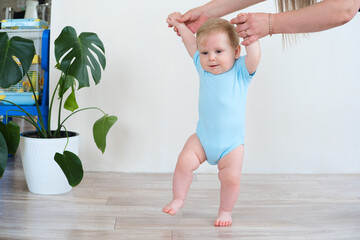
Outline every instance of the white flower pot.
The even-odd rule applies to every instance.
[[[67,138],[52,138],[48,139],[27,137],[30,132],[21,133],[20,142],[20,146],[22,163],[27,184],[30,192],[37,194],[61,194],[69,192],[72,188],[69,184],[64,173],[54,159],[55,152],[58,152],[62,154],[67,142]],[[65,150],[78,154],[79,142],[79,134],[75,133],[74,136],[69,137],[69,142]]]

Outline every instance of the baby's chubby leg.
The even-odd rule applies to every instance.
[[[220,206],[218,216],[215,222],[214,226],[230,226],[232,223],[232,218],[231,216],[233,208],[237,200],[240,190],[240,180],[244,151],[244,147],[245,146],[241,145],[226,155],[219,161],[218,166],[219,171],[218,175],[221,182],[220,199]]]
[[[175,170],[173,177],[173,200],[164,207],[162,211],[171,215],[176,214],[179,209],[183,207],[193,176],[193,171],[197,169],[206,159],[206,155],[202,146],[199,139],[196,134],[192,134],[189,138],[185,144],[183,149],[179,155]]]

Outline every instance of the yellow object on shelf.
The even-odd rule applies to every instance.
[[[34,95],[31,95],[31,97],[34,101],[35,100]],[[39,96],[37,94],[36,97],[37,101],[39,98]]]
[[[34,55],[34,57],[32,63],[33,64],[39,64],[41,63],[41,59],[39,55]],[[16,63],[20,66],[21,66],[21,64],[18,58],[14,56],[12,56],[12,57]]]
[[[40,64],[40,56],[38,55],[34,55],[34,57],[32,63],[33,64]]]
[[[36,85],[38,78],[38,76],[37,71],[29,71],[28,74],[30,78],[31,82],[31,83],[36,90]],[[21,90],[25,92],[29,92],[31,89],[30,83],[28,77],[27,79],[27,75],[25,75],[25,76],[22,83],[23,84],[23,88],[18,91],[19,93]]]

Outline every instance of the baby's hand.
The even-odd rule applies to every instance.
[[[175,12],[171,14],[170,14],[167,19],[166,21],[169,25],[169,27],[175,27],[179,24],[181,23],[177,21],[177,18],[181,17],[183,15],[179,12]]]

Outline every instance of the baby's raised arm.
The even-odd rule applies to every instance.
[[[247,54],[245,58],[245,64],[249,73],[249,74],[253,74],[255,72],[260,61],[261,55],[260,45],[259,40],[257,40],[250,45],[246,46],[246,52]]]
[[[177,21],[177,18],[182,16],[182,14],[178,12],[171,13],[168,17],[166,22],[171,25],[177,28],[181,38],[190,56],[193,57],[193,56],[197,50],[197,48],[196,39],[194,35],[188,28],[184,23],[181,23]]]

